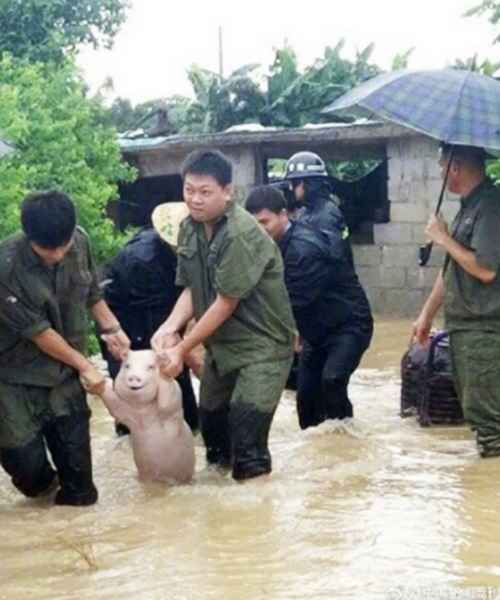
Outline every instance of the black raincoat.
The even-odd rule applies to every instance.
[[[347,396],[347,387],[350,376],[358,365],[362,355],[370,343],[373,329],[373,322],[369,303],[351,262],[350,247],[346,246],[341,230],[318,231],[301,222],[291,222],[290,226],[279,243],[285,265],[285,279],[299,333],[305,342],[299,365],[298,390],[297,400],[300,424],[302,428],[317,424],[328,418],[341,418],[352,416],[352,406]]]
[[[140,231],[129,241],[109,264],[105,270],[104,297],[130,339],[132,350],[150,349],[151,337],[171,312],[181,291],[175,284],[175,278],[177,262],[176,255],[169,245],[163,241],[153,228],[145,228]],[[184,418],[192,430],[198,428],[198,417],[196,403],[187,367],[177,378],[183,394]],[[101,349],[112,377],[117,375],[121,364],[108,353],[106,346],[102,342]]]

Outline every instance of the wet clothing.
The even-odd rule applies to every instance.
[[[86,234],[78,228],[74,233],[73,244],[61,262],[53,267],[47,267],[33,251],[26,237],[22,234],[12,236],[0,244],[0,462],[12,478],[13,484],[23,493],[30,496],[43,492],[52,482],[54,475],[47,461],[45,443],[49,449],[58,474],[60,488],[55,501],[62,504],[93,504],[97,499],[97,491],[92,481],[92,469],[89,430],[88,424],[90,415],[85,394],[75,370],[43,353],[32,341],[33,337],[52,327],[72,346],[81,352],[85,352],[89,309],[100,300],[101,296]]]
[[[448,255],[445,260],[444,271],[445,294],[444,303],[446,328],[449,332],[471,330],[500,332],[500,276],[491,283],[486,284],[469,274]],[[464,247],[475,252],[479,264],[498,273],[500,269],[500,244],[498,240],[500,229],[500,189],[494,186],[489,180],[485,180],[466,198],[461,200],[460,208],[451,227],[452,237]]]
[[[11,476],[13,485],[26,496],[35,497],[49,490],[55,482],[56,473],[48,461],[46,447],[49,451],[59,479],[60,488],[55,497],[56,504],[65,504],[82,506],[94,504],[97,500],[98,493],[92,479],[92,467],[89,428],[90,412],[85,403],[85,394],[82,389],[80,397],[82,410],[66,416],[52,417],[45,411],[44,415],[36,414],[36,409],[43,405],[43,396],[41,392],[49,393],[48,388],[31,388],[27,386],[17,386],[19,393],[15,399],[20,404],[25,415],[26,423],[39,424],[29,442],[14,447],[0,448],[0,462],[7,473]]]
[[[500,246],[498,242],[500,227],[500,191],[487,178],[465,198],[461,198],[461,207],[451,227],[452,237],[465,247],[475,252],[478,263],[496,272],[497,276],[492,283],[486,284],[470,275],[454,260],[448,255],[445,259],[443,274],[445,293],[444,302],[445,324],[450,336],[454,375],[458,395],[461,400],[464,416],[476,433],[481,456],[500,455],[500,343],[497,338],[500,331]]]
[[[497,333],[491,332],[463,330],[451,333],[450,338],[454,381],[465,418],[475,433],[480,453],[483,457],[500,455],[500,339]]]
[[[327,418],[342,418],[352,416],[352,406],[347,395],[347,388],[350,376],[357,367],[362,355],[369,345],[373,330],[373,321],[368,300],[351,263],[349,253],[340,232],[317,231],[299,221],[292,222],[279,243],[285,266],[285,280],[298,330],[304,341],[304,346],[299,362],[297,405],[300,425],[303,429],[320,423]]]
[[[285,383],[287,373],[283,376],[284,364],[290,367],[295,327],[288,297],[283,278],[283,264],[279,250],[251,215],[238,205],[231,203],[215,226],[211,240],[207,240],[203,223],[196,222],[189,217],[182,223],[179,235],[177,284],[191,289],[195,318],[200,319],[218,295],[241,299],[235,311],[204,344],[207,352],[200,394],[201,428],[207,447],[207,460],[211,460],[213,444],[210,439],[218,437],[231,444],[232,452],[233,476],[239,478],[257,475],[263,463],[270,471],[270,459],[267,446],[267,435],[278,400]],[[218,386],[214,387],[216,380],[224,389],[223,398],[219,398]],[[268,423],[264,429],[257,427],[259,419]],[[220,410],[229,413],[221,416]],[[230,432],[226,437],[223,430]]]
[[[26,237],[22,234],[15,235],[0,243],[0,381],[21,384],[49,387],[59,384],[72,374],[73,369],[43,353],[30,339],[48,328],[53,329],[78,351],[85,352],[88,327],[88,309],[102,298],[86,234],[77,227],[72,245],[60,264],[53,267],[46,267],[32,249]]]
[[[225,214],[216,225],[211,240],[207,241],[203,224],[194,222],[189,216],[182,224],[179,235],[177,285],[191,288],[195,318],[199,319],[214,301],[217,294],[240,299],[240,303],[233,314],[205,343],[208,354],[212,355],[222,375],[252,363],[260,363],[288,358],[291,354],[295,326],[283,278],[283,263],[278,249],[252,216],[236,204],[230,203]]]
[[[177,260],[175,253],[169,245],[163,241],[153,228],[145,228],[137,233],[121,250],[105,269],[105,276],[107,283],[104,287],[104,297],[131,342],[131,350],[149,349],[152,336],[169,315],[173,308],[181,291],[175,284]],[[193,431],[198,428],[198,413],[195,396],[191,382],[189,369],[185,368],[181,374],[176,378],[181,388],[183,400],[184,418]],[[105,343],[99,337],[101,351],[107,363],[110,375],[114,380],[122,364],[110,354]],[[117,431],[126,432],[123,426],[117,425]]]
[[[339,206],[339,200],[331,194],[327,183],[317,181],[313,189],[306,190],[306,201],[305,206],[298,212],[296,220],[313,228],[318,231],[324,231],[332,233],[341,238],[344,248],[344,252],[351,265],[354,265],[352,250],[349,235],[349,230],[342,212]],[[311,188],[311,182],[307,186]]]
[[[207,462],[223,465],[229,465],[233,456],[233,475],[237,479],[271,472],[271,458],[268,448],[268,436],[272,420],[288,376],[292,357],[283,360],[251,364],[222,376],[213,360],[206,360],[200,390],[200,413],[203,437],[207,450]]]

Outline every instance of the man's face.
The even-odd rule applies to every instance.
[[[256,219],[274,241],[278,241],[284,234],[289,221],[286,211],[284,210],[277,214],[267,209],[263,209],[254,215]]]
[[[46,248],[37,244],[34,242],[30,242],[31,247],[35,253],[39,256],[43,263],[47,266],[53,266],[61,262],[71,247],[73,243],[73,237],[66,244],[53,248]]]
[[[295,179],[290,180],[290,187],[295,197],[296,201],[300,202],[304,202],[305,192],[304,180]]]
[[[460,190],[459,184],[460,168],[459,164],[453,159],[448,173],[446,185],[448,190],[452,193],[459,194]],[[441,154],[438,163],[440,167],[440,172],[442,180],[446,177],[449,161],[449,157],[445,155]]]
[[[224,213],[227,204],[231,199],[232,185],[221,186],[214,177],[207,175],[200,175],[187,173],[184,179],[183,190],[183,196],[191,216],[195,221],[210,224],[214,222]]]

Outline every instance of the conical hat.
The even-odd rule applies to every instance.
[[[181,222],[189,215],[188,208],[184,202],[169,202],[158,205],[154,210],[151,216],[153,226],[162,239],[172,246],[176,247]]]

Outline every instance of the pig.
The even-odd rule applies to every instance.
[[[112,416],[130,429],[133,454],[140,480],[145,481],[160,481],[180,483],[188,483],[193,477],[195,462],[194,440],[191,430],[183,419],[182,395],[179,385],[174,379],[165,377],[160,374],[155,353],[151,350],[129,351],[114,382],[108,378],[100,394],[104,403]]]

